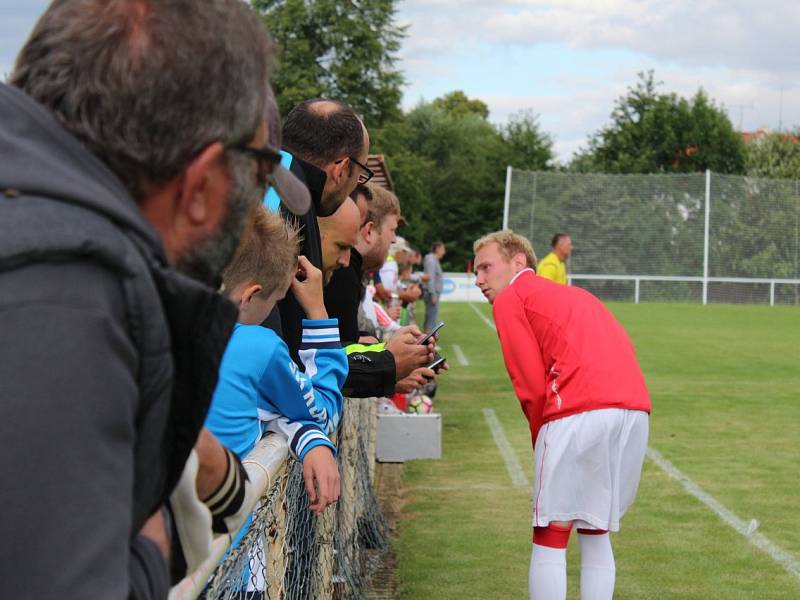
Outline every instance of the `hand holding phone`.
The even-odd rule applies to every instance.
[[[445,324],[444,322],[440,322],[426,335],[420,338],[417,343],[421,345],[426,345]]]
[[[434,361],[427,367],[437,373],[443,368],[445,361],[446,363],[446,358],[441,356],[437,356]]]

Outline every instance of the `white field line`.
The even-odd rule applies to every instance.
[[[474,304],[470,302],[469,305],[484,322],[491,328],[496,331],[496,327],[494,323],[481,312]]]
[[[491,432],[495,442],[504,460],[508,472],[514,486],[529,486],[528,480],[513,450],[493,409],[484,408],[483,413]]]
[[[469,366],[469,361],[460,346],[456,344],[453,344],[452,347],[458,361],[461,366]]]
[[[679,482],[687,492],[714,512],[729,526],[742,535],[753,545],[767,554],[790,574],[800,580],[800,562],[787,552],[770,541],[762,534],[756,530],[758,523],[754,518],[748,523],[741,519],[710,495],[704,491],[700,487],[681,472],[668,460],[656,450],[652,448],[647,448],[647,456],[668,475]]]

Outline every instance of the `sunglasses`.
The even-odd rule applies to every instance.
[[[254,159],[256,161],[258,169],[257,175],[259,183],[266,188],[271,182],[272,175],[275,169],[281,162],[282,156],[279,150],[268,145],[262,148],[254,148],[244,145],[239,145],[227,147],[231,150],[243,153]]]

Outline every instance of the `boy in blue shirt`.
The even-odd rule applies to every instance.
[[[299,244],[297,232],[287,225],[279,215],[260,210],[232,262],[223,275],[223,290],[227,297],[239,305],[239,318],[222,360],[218,383],[205,424],[224,445],[243,458],[266,431],[277,431],[287,435],[292,455],[302,462],[305,485],[312,511],[320,513],[339,497],[339,473],[334,456],[335,447],[328,437],[339,425],[343,401],[341,391],[348,373],[346,353],[340,345],[338,319],[329,319],[323,301],[323,274],[303,256],[297,256]],[[260,325],[290,287],[309,318],[303,320],[303,338],[299,354],[305,366],[305,373],[299,370],[291,358],[286,344],[275,332]]]

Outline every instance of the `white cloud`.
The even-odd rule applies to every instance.
[[[560,162],[567,162],[573,154],[586,145],[589,134],[597,130],[605,124],[611,111],[611,100],[625,92],[625,85],[620,82],[608,82],[604,83],[595,81],[594,85],[570,87],[560,94],[540,96],[501,96],[485,95],[479,96],[490,108],[492,122],[504,122],[508,117],[521,109],[532,109],[539,117],[539,124],[542,131],[551,134],[554,139],[554,152]]]
[[[724,105],[734,125],[745,130],[800,126],[800,87],[793,82],[800,77],[800,38],[795,32],[800,10],[796,3],[768,0],[757,3],[741,0],[507,0],[493,1],[409,0],[399,3],[401,20],[411,25],[401,57],[410,84],[404,105],[412,105],[425,94],[429,99],[443,88],[462,89],[488,103],[493,121],[502,121],[518,109],[531,108],[540,115],[541,128],[555,136],[558,158],[568,160],[574,151],[584,145],[589,135],[607,123],[615,100],[636,82],[637,72],[654,69],[657,80],[665,82],[662,89],[690,97],[702,86],[718,104]],[[536,48],[569,48],[569,59],[556,75],[532,74],[538,65],[528,63]],[[518,82],[513,92],[493,90],[481,61],[485,53],[507,53],[502,79]],[[622,51],[620,59],[615,60],[609,51]],[[779,112],[781,92],[783,96],[782,116]]]
[[[618,69],[611,78],[565,75],[559,78],[558,87],[563,91],[550,95],[507,95],[477,94],[490,108],[492,122],[503,122],[512,114],[521,109],[530,109],[537,113],[542,130],[553,135],[555,139],[554,150],[560,162],[567,162],[576,151],[586,146],[589,136],[608,124],[614,103],[636,80],[636,73],[646,69],[648,65],[643,63],[627,68]],[[800,126],[800,89],[786,89],[783,93],[782,115],[779,115],[780,92],[765,89],[763,79],[771,79],[770,75],[713,70],[691,70],[675,67],[659,69],[657,79],[664,82],[661,89],[691,98],[701,86],[726,111],[735,127],[750,131],[765,127],[776,131],[780,122],[785,129]]]
[[[429,100],[445,91],[460,89],[488,103],[493,121],[502,121],[520,109],[530,108],[539,114],[541,127],[555,137],[557,154],[563,161],[586,142],[588,136],[606,124],[615,99],[636,82],[636,72],[655,68],[656,78],[665,82],[663,89],[689,97],[701,86],[719,103],[724,104],[734,124],[747,129],[800,126],[800,87],[793,84],[800,79],[800,36],[795,35],[800,9],[795,2],[775,0],[750,1],[740,0],[495,0],[399,0],[398,23],[410,25],[399,57],[408,82],[403,108],[411,108],[423,96]],[[10,71],[17,53],[48,1],[44,0],[0,0],[0,75]],[[544,75],[528,62],[532,50],[546,44],[571,50],[570,62],[554,75]],[[518,84],[499,91],[483,61],[502,55],[501,78]],[[609,50],[623,50],[630,59],[606,65]],[[779,114],[781,88],[783,92],[782,119]]]
[[[522,0],[499,7],[485,24],[486,37],[496,42],[528,45],[549,42],[563,43],[575,48],[602,49],[612,48],[630,50],[659,60],[694,66],[722,66],[732,68],[760,68],[796,73],[800,68],[800,38],[796,34],[796,25],[800,12],[796,3],[771,0],[758,3],[737,1],[723,2],[716,0],[643,0],[635,2],[628,0],[588,0],[526,1]]]

